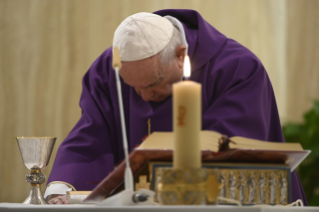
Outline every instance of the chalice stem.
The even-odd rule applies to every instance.
[[[24,201],[24,204],[37,204],[35,205],[42,204],[48,204],[44,199],[41,190],[41,185],[44,181],[45,183],[45,175],[41,173],[41,170],[39,169],[31,169],[31,173],[27,175],[26,176],[26,181],[30,183],[31,184],[31,188],[30,191],[28,198]]]
[[[29,195],[25,201],[22,203],[27,204],[38,204],[36,205],[43,204],[48,204],[44,199],[40,188],[40,184],[33,184],[35,185],[31,185],[31,187]]]

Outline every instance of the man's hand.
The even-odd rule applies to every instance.
[[[70,202],[68,200],[66,195],[52,195],[52,196],[48,202],[50,204],[70,204]]]

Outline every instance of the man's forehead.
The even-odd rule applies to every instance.
[[[152,67],[157,66],[159,61],[159,57],[160,56],[157,55],[144,59],[136,61],[132,61],[128,62],[122,61],[123,68],[126,72],[126,69],[133,69],[140,68],[140,69]]]
[[[137,61],[126,62],[122,62],[122,67],[121,71],[127,72],[128,71],[133,71],[143,69],[146,67],[151,66],[153,66],[153,61],[151,59],[147,58],[148,59],[145,59]]]
[[[145,87],[152,83],[153,83],[154,79],[158,78],[159,72],[159,64],[156,60],[156,58],[152,57],[154,58],[149,58],[137,61],[127,62],[122,62],[122,67],[120,71],[120,74],[124,81],[128,84],[132,86],[138,86]]]

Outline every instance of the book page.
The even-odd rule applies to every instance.
[[[274,150],[293,151],[303,151],[303,150],[302,146],[298,143],[287,143],[275,142],[271,142],[263,141],[255,139],[251,139],[237,136],[235,137],[231,137],[230,140],[235,142],[237,144],[232,143],[228,144],[231,149],[247,149],[266,150]]]
[[[169,149],[173,150],[174,148],[174,136],[173,132],[154,132],[143,141],[137,149],[161,149],[166,150],[164,149]],[[201,131],[200,135],[201,137],[201,149],[204,150],[210,150],[214,152],[218,152],[218,141],[221,136],[219,133],[211,131]]]
[[[272,142],[268,142],[255,139],[251,139],[243,137],[235,136],[237,137],[231,137],[230,140],[236,142],[234,143],[230,142],[228,146],[232,149],[244,149],[267,150],[272,150],[293,151],[303,151],[302,146],[298,143],[290,143]],[[168,150],[166,149],[173,150],[174,148],[174,136],[173,132],[155,132],[146,138],[138,148],[139,149],[157,149]],[[213,152],[218,152],[219,146],[218,141],[222,135],[219,133],[212,131],[201,131],[200,136],[201,134],[201,150],[209,150]]]
[[[164,149],[162,150],[170,149],[170,150],[174,148],[174,136],[172,132],[154,132],[146,138],[139,146],[137,149]]]
[[[218,152],[219,148],[219,139],[220,139],[222,135],[219,133],[212,131],[201,131],[201,150],[211,150],[213,152]]]

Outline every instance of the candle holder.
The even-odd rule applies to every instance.
[[[157,201],[162,205],[206,205],[208,201],[210,202],[215,200],[218,195],[218,182],[214,170],[204,169],[189,168],[185,169],[163,168],[158,168],[158,177],[156,180],[156,189],[155,187]]]

